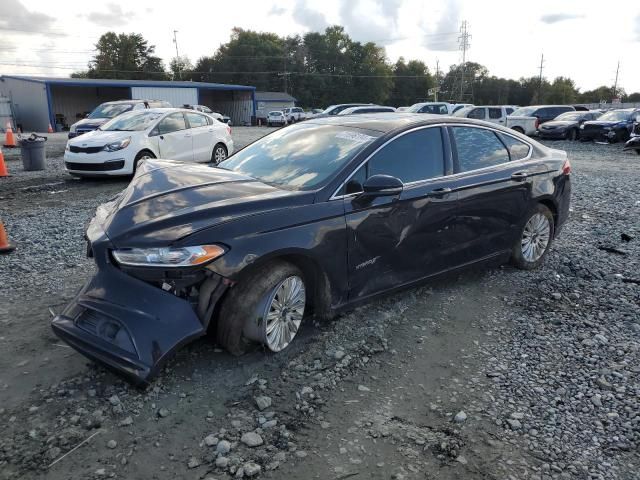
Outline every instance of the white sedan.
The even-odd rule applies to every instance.
[[[206,114],[187,109],[161,108],[126,113],[117,117],[101,126],[98,130],[92,131],[68,141],[64,155],[65,169],[74,176],[117,175],[129,175],[133,174],[139,161],[150,158],[159,158],[191,162],[212,162],[217,164],[233,153],[233,141],[231,135],[231,128]]]

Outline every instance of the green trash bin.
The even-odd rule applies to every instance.
[[[20,139],[21,155],[24,171],[31,171],[44,170],[46,165],[45,143],[48,138],[34,134],[32,134],[25,139]]]

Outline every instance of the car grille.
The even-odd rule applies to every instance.
[[[597,131],[604,130],[604,126],[602,125],[593,125],[585,124],[584,127],[584,131]]]
[[[76,129],[76,134],[79,135],[95,130],[95,128],[92,128],[88,129]]]
[[[85,147],[81,147],[75,146],[70,145],[69,148],[71,152],[76,153],[85,153],[89,154],[93,153],[97,153],[103,150],[104,146]]]
[[[109,171],[123,169],[125,162],[124,160],[119,160],[115,161],[101,163],[85,163],[69,162],[65,162],[66,168],[70,170],[81,171]]]

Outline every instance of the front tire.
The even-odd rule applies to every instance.
[[[578,132],[574,127],[567,132],[567,136],[566,139],[570,141],[576,141],[578,138]]]
[[[147,150],[141,150],[136,156],[134,160],[134,162],[132,174],[135,174],[137,170],[140,163],[141,162],[149,159],[153,159],[157,158],[155,156],[151,151]]]
[[[279,352],[288,347],[295,338],[305,313],[307,302],[307,292],[303,274],[297,267],[287,262],[280,261],[262,266],[231,289],[221,308],[217,326],[217,342],[233,355],[242,355],[247,351],[252,343],[261,343],[272,352]]]
[[[211,161],[214,165],[218,165],[221,162],[227,159],[228,155],[227,151],[226,146],[221,143],[219,143],[214,146],[211,157]]]
[[[518,239],[512,249],[511,261],[518,268],[526,270],[531,270],[539,267],[542,263],[551,245],[554,234],[554,220],[552,212],[545,206],[541,204],[537,204],[528,214],[525,221]]]

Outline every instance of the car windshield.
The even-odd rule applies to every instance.
[[[219,167],[247,175],[269,184],[274,184],[287,189],[300,190],[312,189],[328,179],[356,155],[360,151],[376,139],[380,132],[326,125],[299,124],[282,129],[264,137],[236,153],[227,160],[219,164]]]
[[[523,107],[525,108],[520,108],[515,110],[510,116],[530,116],[535,112],[536,108],[534,107]]]
[[[555,120],[571,121],[572,120],[580,120],[585,114],[585,112],[566,112],[556,117]]]
[[[453,116],[460,117],[466,117],[469,112],[476,107],[465,107],[454,112],[453,115]]]
[[[610,111],[603,114],[598,120],[605,121],[625,121],[629,118],[630,114],[628,111]]]
[[[125,112],[129,111],[133,108],[133,104],[104,104],[99,106],[93,111],[88,115],[88,118],[113,118]]]
[[[100,130],[105,131],[144,131],[156,120],[162,115],[161,113],[145,111],[147,112],[138,112],[126,114],[111,120],[100,127]]]

